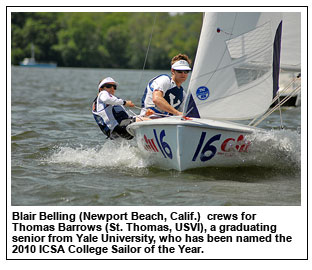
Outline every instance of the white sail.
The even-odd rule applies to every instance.
[[[185,114],[196,117],[217,119],[234,120],[249,119],[264,113],[270,105],[273,95],[273,81],[272,76],[273,54],[273,49],[274,39],[282,18],[281,13],[205,13],[203,23],[200,39],[188,92],[190,99],[188,104],[185,108]]]
[[[296,72],[301,70],[301,14],[298,12],[284,12],[283,15],[283,27],[281,51],[281,69],[285,71],[291,71]]]

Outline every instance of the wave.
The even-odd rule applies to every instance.
[[[28,131],[22,131],[18,133],[13,135],[13,133],[11,137],[12,142],[15,141],[19,141],[27,139],[30,139],[39,137],[39,133],[38,133],[35,131],[30,130]]]
[[[141,153],[139,150],[132,142],[123,140],[107,141],[104,145],[95,147],[88,147],[81,145],[78,147],[64,146],[60,146],[53,150],[53,154],[44,161],[51,163],[68,164],[86,167],[90,167],[103,168],[107,167],[122,168],[122,167],[129,168],[145,168],[151,166],[148,156],[150,154]]]

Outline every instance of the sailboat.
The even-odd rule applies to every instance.
[[[240,120],[252,119],[263,115],[268,109],[278,90],[282,28],[282,13],[243,13],[205,13],[198,47],[194,65],[187,93],[187,100],[184,109],[183,116],[173,116],[147,121],[136,122],[128,126],[128,131],[134,135],[140,150],[151,153],[155,161],[156,166],[181,171],[193,168],[216,166],[239,166],[245,163],[252,141],[250,134],[265,132],[265,130],[236,122]]]
[[[35,44],[31,43],[31,57],[29,58],[24,58],[22,62],[19,63],[20,66],[27,67],[40,67],[49,68],[53,68],[57,67],[57,64],[53,62],[43,63],[45,62],[37,62],[35,59],[35,54],[34,45]]]

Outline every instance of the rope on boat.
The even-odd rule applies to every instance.
[[[292,92],[283,99],[270,110],[265,114],[263,115],[261,119],[260,119],[255,123],[254,123],[257,118],[256,118],[248,124],[251,125],[255,127],[270,115],[277,109],[279,108],[286,102],[294,95],[298,94],[299,93],[301,89],[301,85],[297,86]],[[272,104],[274,103],[273,101]]]
[[[133,110],[128,109],[127,111],[131,113],[134,117],[139,118],[142,122],[143,120],[143,118],[139,115],[132,111]],[[133,106],[137,108],[139,107],[135,106]]]
[[[149,116],[144,116],[137,114],[130,109],[129,108],[125,108],[125,107],[121,105],[122,108],[127,112],[131,114],[133,114],[131,115],[138,118],[142,121],[143,121],[143,117],[146,118],[152,118]],[[159,113],[154,112],[152,115],[156,115],[162,117],[169,117],[170,115]],[[141,108],[135,105],[134,108],[138,109],[142,109]]]
[[[296,81],[300,79],[300,77],[297,77],[292,80],[290,82],[285,88],[279,91],[278,92],[282,94],[284,92],[290,88],[295,82]],[[273,104],[279,97],[276,95],[274,99],[272,100],[271,104]],[[292,94],[291,92],[290,95]]]
[[[279,107],[280,120],[281,124],[281,129],[284,129],[283,124],[282,114],[281,110],[281,106],[277,106]],[[280,100],[280,94],[279,91],[277,97],[278,95],[278,103],[279,105],[281,101]]]
[[[260,117],[256,117],[247,125],[252,126],[256,126],[260,123],[270,115],[276,110],[279,109],[280,111],[281,124],[281,128],[283,129],[283,125],[281,115],[281,106],[286,102],[293,96],[299,93],[301,89],[301,84],[290,92],[286,97],[281,100],[280,99],[280,94],[284,92],[290,88],[295,82],[296,81],[301,79],[301,75],[300,73],[297,77],[290,81],[290,82],[283,90],[279,91],[278,90],[278,95],[275,96],[271,103],[271,105],[275,103],[278,100],[277,104],[272,108],[265,114],[256,122],[255,121]]]

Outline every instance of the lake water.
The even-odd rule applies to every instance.
[[[288,205],[301,205],[301,107],[282,108],[284,130],[279,130],[280,122],[279,112],[274,113],[259,126],[268,129],[267,136],[257,138],[258,146],[262,154],[255,157],[256,162],[253,166],[224,168],[207,168],[180,172],[158,168],[141,154],[134,141],[119,142],[107,140],[96,124],[91,113],[91,104],[97,93],[98,82],[102,77],[110,76],[119,82],[120,86],[116,92],[121,98],[130,99],[139,106],[142,93],[148,80],[154,76],[168,71],[111,70],[101,69],[64,68],[47,69],[12,67],[11,114],[11,178],[7,181],[11,188],[11,204],[15,206],[41,205],[54,206],[92,205],[113,206],[145,206],[149,205],[160,206],[197,206]]]

